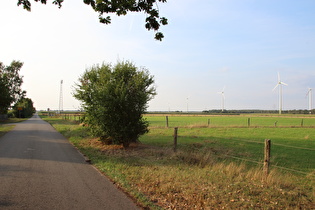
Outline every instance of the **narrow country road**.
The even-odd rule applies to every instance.
[[[130,198],[116,188],[107,178],[102,175],[90,165],[86,163],[81,154],[59,133],[49,124],[38,117],[38,115],[34,115],[33,117],[26,121],[17,124],[15,128],[0,138],[0,209],[56,209],[60,210],[64,209],[75,210],[79,209],[92,210],[104,209],[105,210],[120,210],[139,209]]]

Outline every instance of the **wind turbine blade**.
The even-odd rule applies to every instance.
[[[272,90],[273,91],[279,86],[279,82]]]
[[[288,86],[289,85],[283,82],[280,82],[280,84]]]

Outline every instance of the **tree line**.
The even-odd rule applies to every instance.
[[[272,114],[277,114],[280,112],[277,110],[262,110],[258,109],[238,110],[224,110],[223,113],[221,109],[215,109],[213,110],[206,110],[202,111],[203,113],[216,114],[248,114],[255,113]],[[297,110],[296,109],[292,110],[282,110],[282,113],[285,114],[311,114],[315,113],[315,111],[314,109],[310,110],[305,109],[301,109]]]
[[[29,98],[26,97],[26,91],[22,90],[21,86],[23,82],[23,77],[19,73],[23,65],[23,62],[13,60],[10,65],[7,66],[0,62],[0,111],[1,119],[7,117],[9,113],[9,117],[13,117],[24,118],[31,117],[35,110],[33,106],[33,101]]]

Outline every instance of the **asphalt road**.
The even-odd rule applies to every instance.
[[[0,138],[0,209],[69,209],[73,210],[82,209],[95,210],[99,209],[110,210],[120,210],[139,209],[130,198],[116,188],[117,187],[90,165],[86,163],[83,157],[65,138],[46,122],[42,120],[36,115],[26,121],[17,124],[15,128]]]

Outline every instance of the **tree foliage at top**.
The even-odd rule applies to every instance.
[[[168,25],[168,20],[164,17],[160,17],[159,12],[158,6],[158,2],[165,3],[167,0],[83,0],[84,3],[91,6],[94,10],[94,11],[98,13],[100,22],[106,24],[110,24],[111,20],[110,16],[103,16],[106,14],[112,13],[118,15],[125,15],[129,12],[143,12],[147,14],[145,26],[147,30],[152,30],[156,31],[155,39],[161,41],[164,37],[163,33],[158,31],[161,25]],[[18,0],[18,5],[23,5],[23,8],[29,11],[31,10],[31,5],[30,0]],[[64,0],[54,0],[52,3],[61,7]],[[36,2],[40,2],[46,4],[48,0],[33,0]]]
[[[148,122],[143,118],[143,114],[146,110],[148,101],[152,99],[156,94],[153,77],[149,75],[148,71],[144,68],[140,69],[130,62],[120,62],[113,66],[109,64],[103,64],[100,66],[95,66],[88,70],[81,76],[74,92],[74,97],[81,101],[86,114],[84,121],[95,136],[101,137],[101,140],[109,140],[116,144],[123,144],[124,147],[128,147],[130,143],[138,141],[139,136],[148,132]]]
[[[5,66],[1,61],[0,64],[0,114],[6,114],[11,104],[15,102],[25,95],[26,91],[22,91],[21,86],[23,82],[23,77],[19,75],[19,72],[23,65],[23,63],[19,61],[12,61],[10,65],[9,66]]]

